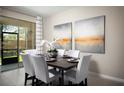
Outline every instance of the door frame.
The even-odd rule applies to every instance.
[[[12,64],[12,63],[19,63],[19,32],[18,33],[14,33],[14,32],[3,32],[3,27],[1,31],[1,62],[2,62],[2,65]],[[4,34],[14,34],[17,35],[17,49],[8,49],[8,50],[17,50],[17,59],[15,59],[18,62],[15,62],[13,61],[12,63],[4,63],[3,61],[4,61],[4,55],[3,55],[3,52],[4,50],[7,50],[7,49],[4,49],[3,42],[4,42],[4,39],[3,39]],[[12,60],[10,59],[10,60]],[[13,59],[14,60],[14,59]]]

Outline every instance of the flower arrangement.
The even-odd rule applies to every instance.
[[[56,48],[52,48],[54,49],[50,49],[47,51],[49,56],[53,58],[56,58],[58,54],[58,52]]]

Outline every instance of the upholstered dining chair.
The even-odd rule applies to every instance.
[[[69,80],[71,85],[71,83],[78,84],[87,85],[87,84],[88,70],[90,61],[91,55],[86,55],[84,56],[83,56],[82,60],[78,63],[77,70],[70,70],[65,73],[65,79],[66,77],[68,81]]]
[[[62,57],[63,55],[64,57],[65,50],[63,49],[57,49],[58,53],[58,56]]]
[[[28,49],[30,50],[25,50],[25,54],[38,54],[38,51],[35,49]]]
[[[51,82],[56,79],[60,77],[58,76],[60,76],[58,72],[56,72],[53,70],[48,70],[48,67],[44,57],[33,55],[31,55],[31,59],[32,59],[35,72],[35,75],[36,79],[41,81],[48,85],[50,85]]]
[[[69,50],[65,52],[65,55],[70,56],[68,57],[79,58],[80,51],[78,50]]]
[[[32,79],[32,85],[34,85],[35,74],[32,62],[30,61],[29,54],[22,54],[23,63],[25,72],[25,81],[24,85],[28,84],[27,83],[27,80]]]

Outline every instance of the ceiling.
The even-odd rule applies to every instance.
[[[52,15],[56,13],[61,12],[65,10],[70,9],[73,7],[71,6],[3,6],[0,8],[2,8],[10,10],[17,12],[18,12],[28,15],[32,16],[36,16],[41,15],[39,16],[44,16],[44,17]]]

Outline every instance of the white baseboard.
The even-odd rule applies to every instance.
[[[108,75],[102,74],[95,72],[91,72],[89,73],[100,77],[103,78],[111,80],[118,82],[124,83],[124,79],[119,78],[110,76]]]

